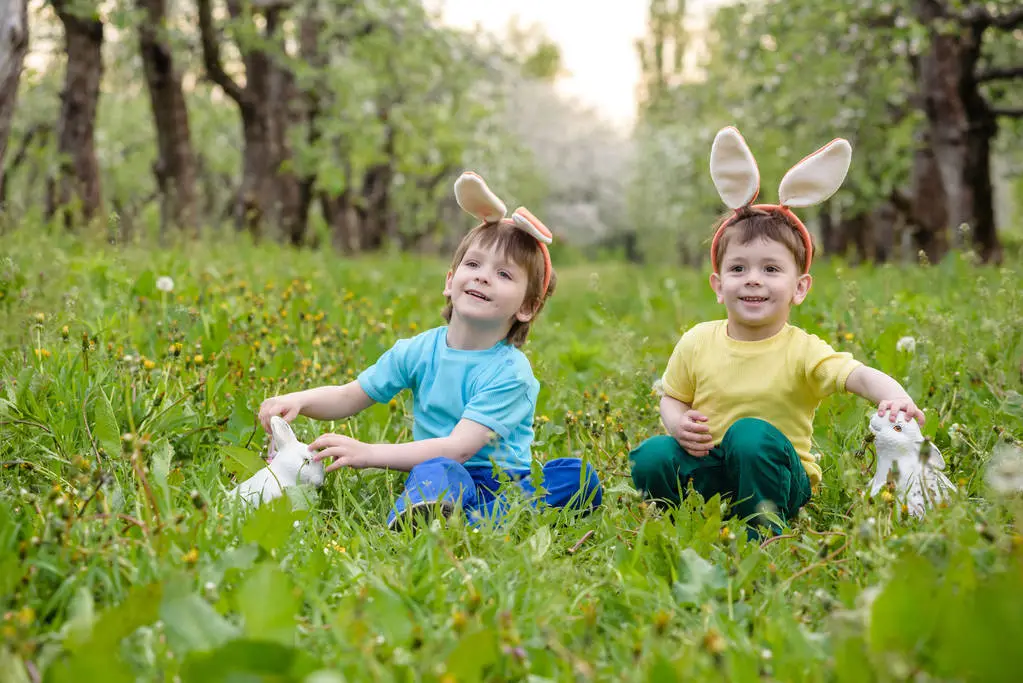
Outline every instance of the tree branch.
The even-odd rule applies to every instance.
[[[1023,119],[1023,107],[1019,108],[993,108],[990,110],[992,115],[999,117],[1018,119]]]
[[[220,52],[220,43],[213,26],[211,0],[198,0],[198,10],[204,67],[209,77],[233,100],[241,107],[246,105],[247,101],[244,90],[228,75],[224,68]]]
[[[976,82],[981,83],[996,80],[1007,80],[1019,78],[1023,78],[1023,66],[1011,67],[992,68],[984,70],[978,73],[975,78]]]
[[[963,24],[973,24],[981,28],[993,27],[1008,31],[1013,30],[1023,25],[1023,7],[1004,14],[993,14],[984,6],[980,3],[967,7],[962,13],[949,15]]]

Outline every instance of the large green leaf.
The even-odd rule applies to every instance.
[[[250,638],[257,640],[274,641],[286,646],[294,644],[296,629],[296,616],[302,604],[301,598],[295,594],[293,583],[286,574],[268,562],[264,562],[256,567],[241,586],[238,593],[238,609],[244,619],[244,633]]]

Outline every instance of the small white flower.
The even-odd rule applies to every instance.
[[[156,281],[155,285],[158,290],[162,292],[172,292],[174,288],[174,282],[172,278],[168,276],[160,276]]]
[[[897,352],[915,353],[916,341],[914,337],[910,336],[904,336],[897,341],[896,348]]]

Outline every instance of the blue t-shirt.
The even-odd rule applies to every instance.
[[[446,340],[447,326],[442,326],[398,342],[358,376],[360,385],[370,398],[379,403],[386,403],[406,387],[413,391],[414,441],[449,436],[458,422],[465,417],[492,430],[498,436],[464,463],[466,467],[491,467],[492,458],[502,469],[530,468],[534,416],[539,387],[527,358],[520,350],[503,340],[487,350],[462,350],[450,348]]]

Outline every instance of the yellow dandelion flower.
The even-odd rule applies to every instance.
[[[187,564],[195,564],[198,559],[198,552],[197,548],[193,548],[183,555],[182,560]]]
[[[193,356],[193,362],[198,365],[198,364],[202,364],[204,361],[204,356],[201,354],[197,354]]]
[[[848,341],[852,341],[854,338],[854,334],[850,332],[844,335],[845,340]]]
[[[143,365],[145,369],[150,370],[156,367],[156,363],[150,359],[147,358],[143,360]]]

